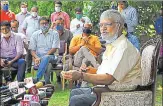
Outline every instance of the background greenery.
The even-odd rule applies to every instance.
[[[158,15],[159,9],[160,9],[162,4],[161,1],[129,1],[129,4],[137,9],[138,13],[139,20],[139,24],[136,29],[135,35],[139,36],[144,35],[153,36],[155,35],[155,31],[153,26],[154,22]],[[93,32],[99,35],[99,27],[98,29],[99,18],[102,12],[105,10],[109,9],[111,4],[111,1],[76,1],[73,0],[69,1],[62,1],[63,4],[62,9],[62,10],[66,12],[70,15],[71,19],[75,18],[75,10],[74,12],[75,7],[79,7],[83,8],[83,12],[85,16],[88,16],[91,20],[93,24]],[[39,7],[39,15],[42,16],[50,16],[50,14],[54,12],[54,1],[39,1],[29,0],[27,1],[28,5],[28,9],[30,12],[31,7],[35,5]],[[10,9],[17,14],[18,13],[20,12],[20,8],[19,8],[21,1],[17,1],[15,0],[14,2],[10,2]]]

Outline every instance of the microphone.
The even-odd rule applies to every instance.
[[[15,96],[14,96],[15,99],[19,98],[19,97],[22,97],[24,94],[34,93],[35,94],[36,92],[35,92],[36,90],[34,90],[43,87],[45,85],[45,81],[41,81],[36,83],[36,84],[34,85],[35,87],[32,86],[32,87],[26,90],[27,90]],[[37,92],[37,93],[39,93]]]
[[[23,86],[26,85],[26,83],[24,82],[18,82],[18,84],[19,88],[25,87]],[[10,86],[2,86],[1,88],[0,86],[0,91],[6,89],[10,88],[8,87]]]
[[[24,96],[25,94],[29,94],[30,92],[29,90],[30,90],[30,88],[19,94],[16,94],[4,100],[3,102],[5,103],[13,99],[17,99]],[[40,82],[38,82],[34,85],[37,89],[43,87],[45,85],[45,81],[40,81]],[[33,86],[32,86],[33,87]],[[33,88],[32,89],[33,89]]]
[[[25,87],[23,86],[27,83],[21,82],[20,83],[19,81],[18,86],[15,86],[10,89],[10,87],[8,86],[4,86],[0,88],[1,90],[0,89],[0,94],[3,94],[11,92],[15,94],[16,93],[18,93],[19,86],[20,88]]]

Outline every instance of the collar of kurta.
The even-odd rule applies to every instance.
[[[111,45],[115,47],[118,46],[120,41],[126,38],[125,35],[122,34],[121,36],[117,38],[113,43],[112,41]],[[105,46],[110,45],[111,44],[109,44],[108,44]]]

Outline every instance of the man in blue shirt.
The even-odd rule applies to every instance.
[[[127,35],[126,36],[131,43],[139,50],[140,50],[140,43],[138,38],[136,38],[138,37],[128,32],[127,33]],[[124,26],[126,29],[127,30],[128,28],[126,23],[125,22]]]
[[[50,63],[55,64],[57,61],[57,57],[53,54],[57,51],[56,50],[60,48],[60,41],[58,32],[51,29],[49,29],[49,19],[45,17],[41,17],[39,20],[40,28],[41,29],[35,32],[34,32],[30,39],[30,43],[29,48],[31,50],[31,54],[34,58],[34,62],[37,67],[38,65],[38,70],[37,75],[35,80],[34,78],[34,82],[36,82],[40,80],[43,75],[45,75],[44,78],[46,83],[50,83],[50,72],[47,71],[48,65]]]
[[[157,18],[155,22],[155,26],[154,24],[156,32],[158,35],[163,35],[162,29],[163,29],[162,25],[163,27],[163,8],[161,8],[160,11],[160,17]]]

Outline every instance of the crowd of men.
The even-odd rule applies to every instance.
[[[133,83],[138,85],[141,84],[140,79],[141,75],[140,60],[140,54],[139,52],[140,46],[138,38],[134,34],[135,28],[138,23],[138,19],[137,12],[135,8],[129,5],[127,1],[118,1],[118,7],[116,11],[116,5],[101,14],[99,26],[100,28],[101,36],[99,36],[92,34],[92,28],[93,26],[90,19],[88,17],[84,17],[81,7],[75,8],[76,18],[70,20],[70,16],[66,12],[62,11],[62,4],[59,0],[54,3],[55,7],[55,12],[52,13],[50,17],[45,17],[39,16],[38,11],[39,7],[33,6],[30,11],[30,13],[27,9],[28,7],[27,3],[23,2],[20,4],[20,8],[21,12],[15,15],[9,8],[9,1],[1,1],[1,45],[1,68],[8,67],[13,67],[17,69],[17,80],[22,82],[25,76],[25,72],[31,72],[32,64],[38,67],[37,74],[34,79],[35,82],[39,81],[43,76],[47,84],[51,83],[49,77],[50,79],[50,71],[52,71],[47,68],[49,63],[53,64],[57,64],[59,58],[54,54],[60,47],[60,41],[64,40],[68,45],[68,53],[73,56],[73,65],[79,68],[80,70],[77,71],[73,70],[62,73],[65,78],[71,80],[77,80],[82,79],[83,81],[82,87],[89,87],[83,83],[85,82],[89,82],[95,84],[102,84],[106,85],[114,83]],[[70,100],[70,106],[84,106],[89,106],[95,101],[96,97],[94,94],[91,94],[91,88],[79,88],[71,91]],[[96,74],[88,73],[84,73],[80,71],[83,70],[95,70]],[[103,54],[101,63],[96,60],[102,54]],[[57,76],[58,82],[60,78],[60,72]],[[88,68],[86,63],[90,63]],[[128,33],[123,33],[125,31]],[[13,78],[15,76],[12,74]]]

